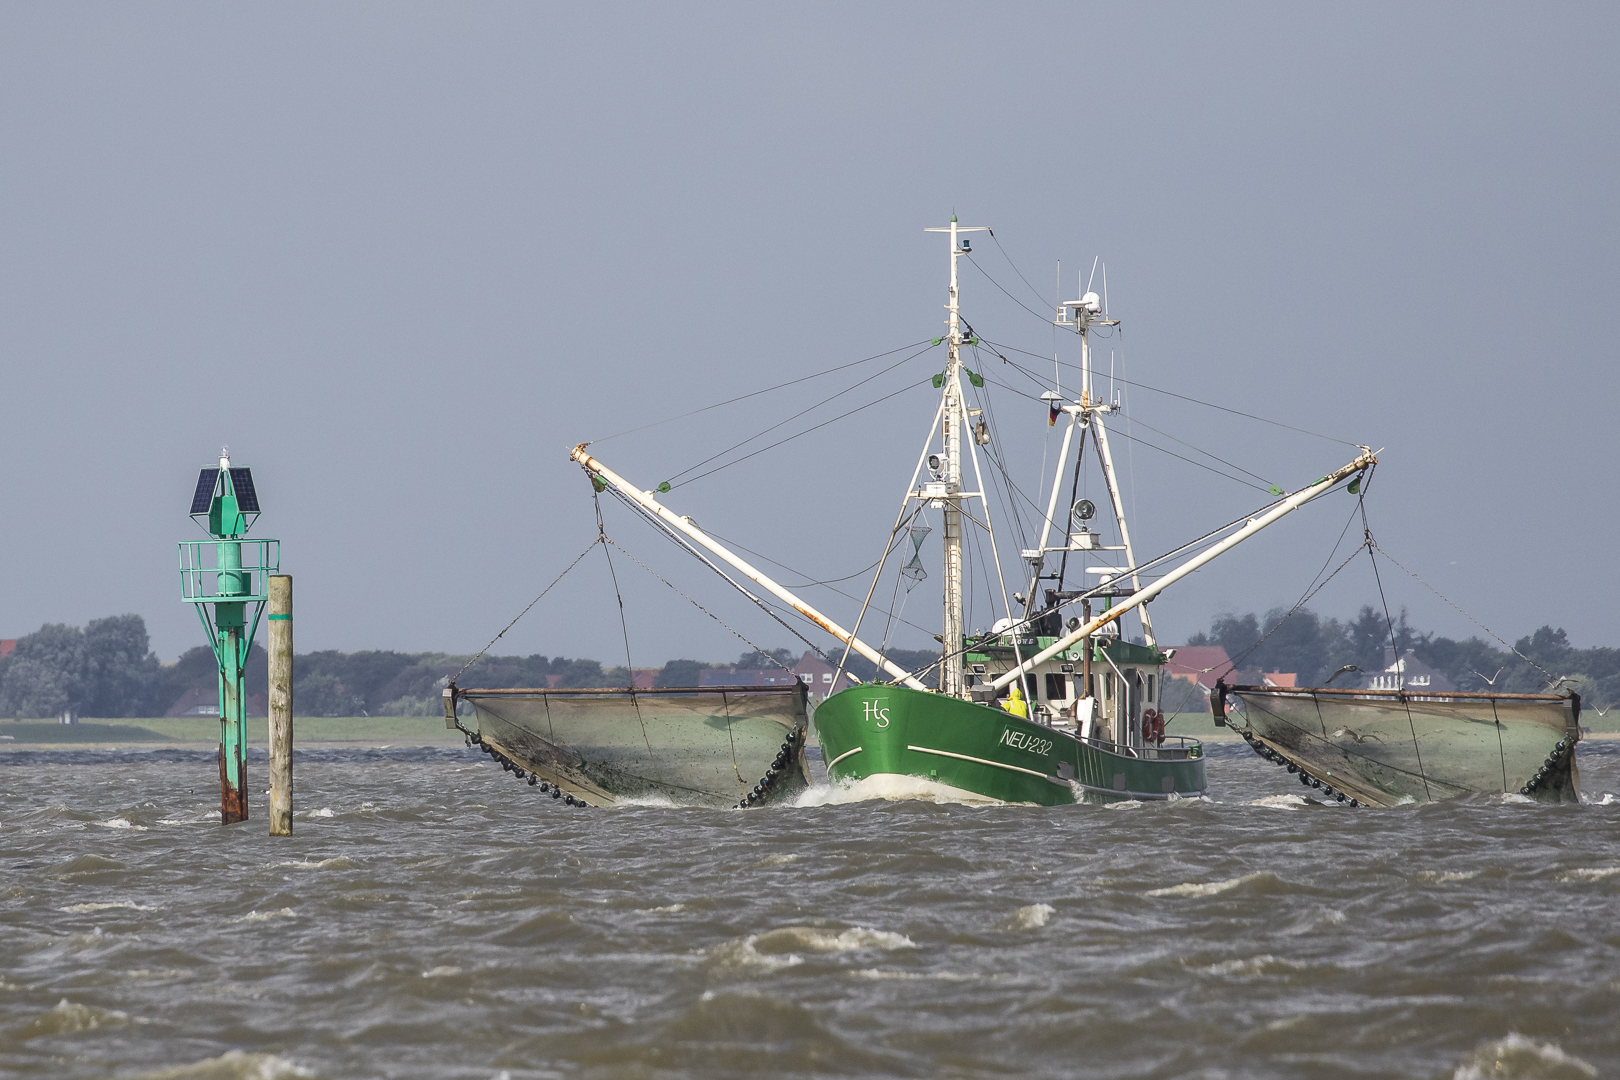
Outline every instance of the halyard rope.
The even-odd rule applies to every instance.
[[[565,569],[500,632],[456,673],[449,681],[453,683],[474,663],[485,655],[489,649],[543,598],[576,566],[582,561],[601,540],[597,539],[592,541],[569,566]]]

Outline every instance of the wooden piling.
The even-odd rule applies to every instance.
[[[292,707],[293,665],[292,578],[288,575],[271,575],[269,579],[268,607],[269,637],[268,678],[270,818],[269,832],[271,836],[290,836],[292,832],[292,744],[293,740]]]

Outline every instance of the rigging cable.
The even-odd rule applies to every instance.
[[[1246,515],[1214,529],[1201,536],[1183,544],[1134,567],[1128,568],[1126,572],[1142,573],[1155,566],[1217,537],[1228,530],[1232,529],[1278,505],[1277,501],[1257,509]],[[1078,593],[1073,597],[1060,603],[1058,607],[1065,607],[1079,600],[1093,598],[1108,586],[1100,585],[1092,589]],[[1024,625],[1026,621],[1017,625]]]
[[[803,436],[839,421],[898,395],[921,386],[928,382],[928,377],[914,383],[904,386],[888,394],[808,428],[804,429],[777,442],[757,449],[731,461],[725,463],[673,486],[681,486],[692,483],[758,455],[786,444]]]
[[[1516,656],[1533,666],[1550,680],[1557,682],[1558,678],[1538,663],[1501,637],[1401,563],[1383,548],[1375,543],[1377,551],[1444,602],[1488,634]]]
[[[990,421],[992,443],[987,445],[987,456],[1009,494],[1003,501],[1003,508],[1007,510],[1009,518],[1018,532],[1021,547],[1027,545],[1029,534],[1017,509],[1017,501],[1010,496],[1015,495],[1027,504],[1037,520],[1044,520],[1045,511],[1036,500],[1032,499],[1012,478],[1007,468],[998,425],[995,421],[993,411],[989,405],[990,399],[987,394],[981,394],[976,397]],[[1031,400],[1038,400],[1011,388],[987,375],[983,375],[986,380]]]
[[[662,776],[657,764],[657,759],[651,747],[645,721],[640,711],[639,696],[635,694],[635,676],[628,635],[628,628],[622,596],[612,562],[610,549],[613,545],[606,533],[599,496],[594,490],[592,496],[599,533],[598,540],[602,547],[610,573],[621,619],[621,627],[626,653],[626,664],[627,682],[632,704],[642,731],[649,761],[653,765],[656,780],[662,784]]]
[[[1235,658],[1229,659],[1229,669],[1235,673],[1243,661],[1256,651],[1294,615],[1298,612],[1340,572],[1358,556],[1365,544],[1358,545],[1343,562],[1324,579],[1323,575],[1332,561],[1355,519],[1360,507],[1352,509],[1346,524],[1322,568],[1293,607],[1257,640]]]
[[[1010,266],[1041,304],[1049,303],[1046,299],[1028,280],[1016,266],[992,230],[987,229],[987,231]]]
[[[822,650],[781,617],[773,608],[718,567],[705,555],[694,547],[690,542],[657,517],[649,513],[614,488],[609,488],[620,501],[658,529],[726,581],[792,634],[825,661],[826,657]]]
[[[1266,418],[1139,382],[1119,378],[1115,381],[1228,413],[1343,445],[1355,447],[1359,444],[1314,432]],[[997,349],[1004,349],[1047,362],[1053,359],[1002,343],[995,342],[981,337],[982,342]],[[1078,366],[1068,362],[1053,361],[1061,366],[1079,370]],[[1015,367],[1021,366],[1003,357],[1003,361]]]
[[[1236,482],[1246,484],[1251,487],[1256,487],[1260,490],[1268,490],[1268,488],[1259,488],[1258,486],[1229,475],[1202,463],[1192,460],[1143,440],[1134,437],[1126,432],[1118,432],[1125,438],[1174,457]],[[1218,456],[1174,437],[1166,435],[1175,441],[1197,452],[1247,474],[1263,480],[1264,478],[1226,461]],[[1038,401],[1045,404],[1046,400],[1017,389],[1003,382],[988,375],[983,377],[1012,393],[1033,401]],[[1003,362],[1021,372],[1033,380],[1039,385],[1048,386],[1052,385],[1040,377],[1035,375],[1020,365],[1012,363],[1002,356]],[[1167,434],[1149,426],[1144,423],[1145,426],[1160,434]],[[1118,379],[1122,383],[1128,383],[1127,379]],[[1134,422],[1134,417],[1126,417],[1130,421]],[[1110,376],[1111,381],[1114,376]],[[1270,485],[1270,481],[1265,482]]]
[[[1228,467],[1262,482],[1267,485],[1272,485],[1275,481],[1254,473],[1220,457],[1184,441],[1143,421],[1136,421],[1130,411],[1124,410],[1128,422],[1132,424],[1138,423],[1156,434],[1164,437],[1198,453],[1203,454],[1215,460]],[[1126,438],[1136,441],[1127,433]]]
[[[927,344],[904,358],[874,374],[851,385],[799,412],[778,422],[668,478],[666,482],[671,482],[744,446],[769,432],[777,429],[898,368],[935,347],[933,344]],[[870,402],[863,406],[800,432],[795,435],[720,466],[682,483],[689,483],[727,467],[747,458],[801,436],[895,395],[891,394]],[[896,393],[913,387],[909,386]]]
[[[710,530],[704,530],[712,536],[721,541],[772,565],[802,576],[809,576],[794,568],[781,563],[747,547]],[[860,598],[836,588],[825,582],[813,582],[810,584],[820,585],[851,601],[860,602]],[[890,536],[889,547],[885,553],[885,557],[894,548],[899,532]],[[924,628],[903,619],[898,619],[907,625],[925,633],[929,632]],[[915,511],[911,518],[906,519],[908,523],[916,517]],[[868,566],[868,570],[873,568]]]
[[[887,660],[890,634],[895,621],[905,621],[895,609],[897,603],[902,613],[906,602],[909,598],[910,590],[906,592],[904,600],[900,596],[900,583],[903,575],[897,570],[891,597],[891,603],[887,615],[879,654]],[[874,678],[879,678],[885,673],[881,665],[875,666]],[[841,663],[847,663],[847,652]]]
[[[1390,637],[1390,648],[1399,673],[1400,698],[1407,714],[1419,774],[1423,781],[1426,799],[1432,799],[1417,737],[1409,699],[1405,693],[1404,671],[1400,669],[1401,661],[1391,615],[1374,554],[1375,546],[1365,512],[1365,500],[1371,477],[1363,484],[1358,503],[1364,529],[1364,542],[1373,570]]]
[[[606,542],[618,548],[622,553],[655,578],[746,644],[752,649],[789,674],[798,675],[773,654],[763,649],[666,579],[618,543],[609,537]]]
[[[967,257],[969,261],[985,278],[988,281],[1023,310],[1033,315],[1044,323],[1050,323],[1052,320],[1030,308],[1002,286],[981,267],[977,263],[970,253]]]
[[[1003,480],[1003,485],[997,487],[998,501],[1007,519],[1017,532],[1021,548],[1027,545],[1027,534],[1016,501],[1012,496],[1014,492],[1028,500],[1012,483],[1003,462],[1003,451],[998,421],[989,396],[976,387],[974,391],[990,440],[986,445],[986,458]]]
[[[1147,441],[1121,431],[1116,433],[1129,440],[1173,457],[1227,479],[1258,490],[1269,491],[1269,489],[1223,472],[1203,463],[1168,450]],[[988,375],[984,375],[985,380],[993,383],[1012,393],[1033,401],[1040,401],[1041,399],[1012,387]],[[1223,460],[1202,450],[1196,451],[1216,460]],[[1028,496],[1024,495],[1025,500],[1029,501]],[[1011,484],[1010,478],[1006,481]]]
[[[706,406],[688,412],[622,431],[600,439],[588,441],[585,445],[599,444],[621,436],[638,432],[697,415],[718,408],[755,397],[866,363],[902,351],[919,347],[924,342],[916,342],[852,362],[826,369],[819,372]]]
[[[469,668],[487,653],[490,648],[499,640],[570,572],[581,562],[601,540],[596,538],[538,595],[502,630],[496,635],[448,681],[453,684]]]

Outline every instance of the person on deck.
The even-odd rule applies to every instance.
[[[1028,708],[1019,686],[1013,685],[1007,698],[1002,701],[1002,708],[1013,715],[1028,719]]]

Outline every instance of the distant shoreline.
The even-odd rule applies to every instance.
[[[174,749],[205,752],[218,746],[218,719],[211,717],[177,718],[86,719],[75,725],[63,725],[50,721],[0,721],[0,752],[102,749]],[[296,718],[294,725],[295,747],[370,749],[402,747],[448,747],[464,745],[462,733],[445,728],[442,716],[390,717]],[[1208,714],[1180,715],[1172,719],[1171,734],[1190,736],[1211,745],[1242,741],[1232,730],[1215,728]],[[263,718],[248,719],[247,746],[262,749],[267,747],[267,721]],[[1620,740],[1620,732],[1593,732],[1583,736],[1583,740],[1604,741]],[[118,728],[132,729],[125,738]]]
[[[21,749],[57,750],[127,748],[172,749],[217,748],[220,722],[214,717],[177,718],[82,719],[78,724],[65,725],[50,721],[0,721],[0,750]],[[445,727],[443,716],[390,717],[298,718],[294,724],[295,745],[347,746],[449,746],[463,744],[462,733]],[[268,740],[267,720],[262,717],[247,719],[247,747],[266,748]]]

